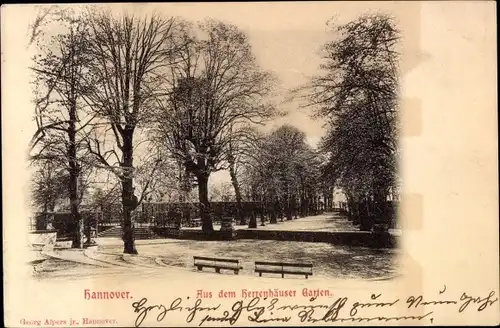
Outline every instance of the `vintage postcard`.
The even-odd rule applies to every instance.
[[[181,327],[378,325],[496,325],[500,324],[496,44],[496,3],[487,1],[337,2],[310,2],[77,4],[53,5],[7,5],[1,7],[2,101],[4,320],[6,327]]]

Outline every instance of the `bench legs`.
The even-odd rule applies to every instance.
[[[202,271],[203,267],[203,265],[194,265],[196,266],[198,271]],[[215,272],[220,274],[221,272],[221,268],[215,268]],[[239,273],[239,269],[233,269],[234,273],[234,274],[238,275]]]
[[[281,273],[282,278],[285,278],[285,273],[283,273],[285,272]],[[305,278],[308,279],[309,275],[310,274],[305,274]],[[259,272],[259,277],[262,277],[262,272]]]

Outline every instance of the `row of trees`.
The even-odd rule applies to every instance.
[[[194,24],[177,18],[154,15],[147,17],[111,13],[96,7],[60,10],[55,7],[44,7],[32,27],[32,45],[37,49],[33,61],[36,131],[31,142],[30,159],[39,169],[33,180],[34,199],[44,212],[54,210],[55,202],[62,197],[68,198],[75,232],[73,247],[82,247],[84,239],[83,222],[79,208],[89,186],[112,175],[110,194],[120,197],[123,221],[125,253],[137,253],[134,243],[132,212],[141,202],[168,197],[174,189],[185,202],[197,186],[203,232],[213,231],[208,189],[209,178],[215,172],[228,169],[240,215],[243,201],[258,201],[271,210],[272,222],[281,212],[290,219],[294,211],[306,216],[317,207],[318,196],[330,201],[335,184],[343,189],[350,205],[366,203],[368,208],[381,211],[388,194],[396,192],[396,171],[397,54],[394,48],[398,39],[398,32],[390,18],[383,16],[366,16],[336,29],[338,38],[325,46],[325,60],[321,68],[324,74],[316,77],[304,88],[307,105],[316,107],[316,116],[326,119],[327,132],[317,151],[307,144],[304,133],[287,124],[265,135],[258,128],[281,114],[271,102],[276,81],[272,74],[259,67],[246,34],[233,25],[211,20]],[[94,193],[95,203],[102,202],[111,197],[102,190]]]
[[[276,222],[277,215],[284,214],[289,220],[294,215],[306,216],[317,210],[320,196],[326,200],[334,194],[330,188],[322,188],[320,171],[321,167],[320,158],[314,149],[307,143],[305,134],[295,127],[290,125],[283,125],[260,139],[256,144],[254,150],[242,163],[242,180],[246,189],[244,193],[249,200],[262,202],[266,208],[271,208],[271,222]]]
[[[398,145],[397,140],[398,87],[398,57],[397,46],[400,36],[392,18],[386,15],[364,15],[356,20],[344,25],[334,27],[335,39],[324,46],[324,55],[320,75],[314,77],[306,89],[307,105],[316,107],[315,115],[326,120],[326,135],[321,139],[320,150],[327,159],[324,171],[326,180],[340,187],[346,196],[350,213],[358,219],[369,217],[382,217],[387,215],[387,200],[397,198],[398,183],[397,172]]]
[[[188,192],[197,185],[204,231],[212,231],[207,184],[211,173],[228,168],[238,154],[238,144],[251,137],[252,125],[264,123],[276,115],[276,108],[267,100],[273,89],[274,79],[270,73],[263,70],[257,64],[246,35],[235,26],[212,20],[194,24],[175,18],[158,16],[138,17],[127,14],[114,15],[97,7],[85,8],[77,12],[70,9],[58,10],[49,7],[42,10],[33,27],[33,44],[37,47],[34,62],[35,115],[38,128],[31,142],[31,158],[35,164],[43,167],[43,161],[48,161],[62,169],[73,221],[77,225],[73,247],[82,247],[84,238],[83,223],[79,210],[84,187],[80,182],[87,169],[98,176],[103,170],[114,175],[121,191],[125,253],[137,253],[134,243],[131,212],[154,192],[162,192],[171,187],[172,180],[180,180],[181,190]]]

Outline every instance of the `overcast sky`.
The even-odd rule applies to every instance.
[[[203,4],[185,3],[161,4],[121,4],[112,6],[112,10],[142,13],[163,13],[168,16],[178,16],[191,21],[200,21],[208,17],[236,25],[248,34],[255,55],[262,68],[273,71],[280,81],[282,93],[307,81],[309,77],[317,73],[321,59],[319,52],[321,46],[334,37],[325,24],[332,19],[338,23],[345,23],[354,19],[367,12],[381,12],[393,15],[404,33],[405,27],[418,20],[418,12],[413,13],[409,8],[412,3],[384,2],[277,2],[275,3],[207,3]],[[294,125],[305,133],[310,144],[315,145],[323,134],[322,121],[310,119],[311,109],[300,109],[297,101],[280,105],[281,109],[286,111],[288,115],[272,123],[272,127],[287,123]],[[23,41],[27,43],[28,35],[27,31],[36,14],[33,6],[17,6],[11,9],[11,17],[17,16],[17,22],[20,26],[22,21],[26,27],[24,31],[18,32],[16,42]],[[32,115],[32,105],[28,96],[19,100],[25,110],[21,113],[29,119]],[[229,174],[225,172],[218,172],[211,177],[211,184],[223,181],[229,181]],[[26,67],[31,64],[29,58],[31,52],[19,53],[18,64]],[[11,31],[7,35],[14,39],[16,34]],[[18,80],[26,82],[25,76],[20,76]],[[18,40],[21,34],[25,34],[25,39]],[[29,85],[24,84],[23,89],[29,90]]]
[[[324,3],[315,2],[303,3],[291,2],[284,3],[195,4],[149,5],[148,10],[161,10],[171,15],[177,15],[192,20],[202,20],[207,17],[221,20],[236,25],[248,34],[255,55],[260,64],[264,69],[273,71],[281,82],[281,89],[283,93],[306,82],[310,76],[317,74],[321,61],[320,50],[323,45],[334,37],[325,24],[332,19],[336,22],[343,23],[350,21],[367,12],[386,12],[398,18],[402,12],[401,7],[393,3],[357,2],[359,3],[338,2]],[[280,105],[280,109],[285,110],[289,115],[273,122],[272,127],[287,123],[296,126],[306,134],[309,143],[315,146],[324,133],[322,121],[310,119],[311,109],[300,107],[298,100]],[[216,173],[210,177],[211,183],[223,181],[229,181],[229,174],[225,171]]]

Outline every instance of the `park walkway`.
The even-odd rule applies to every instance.
[[[310,231],[333,232],[351,232],[360,231],[358,226],[356,226],[344,216],[338,213],[333,212],[331,213],[326,213],[314,216],[309,216],[297,219],[280,221],[279,219],[277,224],[271,224],[267,221],[263,227],[259,221],[257,221],[257,228],[248,228],[248,225],[241,225],[236,222],[235,227],[236,230],[252,230],[295,231]],[[402,229],[389,229],[389,234],[396,236],[402,236]],[[201,230],[201,227],[182,227],[182,230]],[[216,231],[220,230],[221,225],[217,224],[212,225]]]
[[[259,221],[257,221],[257,228],[250,228],[246,225],[235,224],[235,230],[267,230],[290,231],[321,231],[340,232],[359,231],[359,229],[343,216],[342,216],[337,213],[325,213],[319,215],[300,218],[299,219],[287,220],[285,219],[282,223],[278,218],[278,223],[272,224],[266,221],[265,226],[261,226]],[[197,227],[191,228],[183,227],[182,230],[201,230],[201,227]],[[214,230],[220,230],[220,225],[214,223]]]
[[[319,215],[290,220],[285,220],[276,224],[272,224],[266,223],[266,226],[258,226],[258,229],[272,230],[289,231],[330,231],[334,232],[355,231],[359,231],[359,229],[353,225],[350,221],[336,213],[327,213]]]

